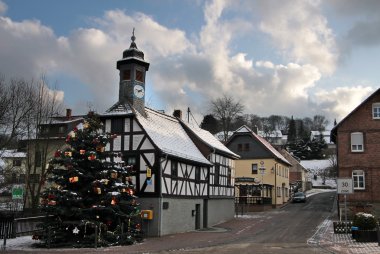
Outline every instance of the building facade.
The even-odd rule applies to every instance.
[[[290,198],[289,171],[291,164],[267,141],[261,137],[244,125],[234,132],[227,142],[226,145],[229,149],[240,156],[240,159],[236,161],[235,168],[235,190],[236,202],[240,204],[246,204],[263,205],[262,208],[265,209],[265,205],[268,207],[276,207],[281,206],[287,202]]]
[[[229,150],[208,132],[183,121],[180,111],[175,111],[175,116],[168,115],[145,107],[145,78],[150,64],[144,60],[144,53],[137,48],[134,35],[129,49],[123,51],[123,58],[116,63],[120,74],[119,91],[119,100],[101,116],[104,126],[104,131],[117,135],[105,150],[121,153],[119,160],[133,166],[136,172],[132,179],[136,187],[136,195],[142,209],[151,214],[150,218],[143,221],[143,230],[150,236],[159,236],[209,227],[226,220],[234,218],[234,160],[239,157]]]
[[[338,178],[352,178],[354,193],[347,195],[347,201],[348,211],[354,213],[360,211],[372,212],[378,216],[380,215],[380,184],[379,182],[380,176],[380,89],[378,89],[334,127],[330,134],[337,147]],[[340,210],[344,208],[343,200],[343,196],[339,195],[339,206]]]

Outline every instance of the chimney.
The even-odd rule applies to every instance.
[[[173,116],[177,118],[182,119],[182,111],[177,109],[175,111],[174,109]]]
[[[258,127],[259,126],[255,125],[253,131],[255,134],[258,134]]]
[[[66,109],[66,116],[67,118],[71,118],[72,114],[72,109]]]

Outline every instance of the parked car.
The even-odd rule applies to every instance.
[[[298,192],[296,193],[295,193],[292,199],[293,202],[306,202],[306,196],[304,192]]]

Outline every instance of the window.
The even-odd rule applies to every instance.
[[[171,166],[171,175],[177,177],[178,177],[178,162],[174,161],[172,161]]]
[[[122,80],[130,80],[131,78],[131,71],[129,70],[124,70],[122,76]]]
[[[258,164],[252,164],[252,174],[258,174]]]
[[[22,159],[13,159],[13,166],[21,166],[22,161],[20,160]]]
[[[243,145],[242,144],[238,144],[238,150],[237,148],[238,152],[244,151],[243,150]]]
[[[111,120],[111,133],[113,134],[122,133],[123,131],[123,119],[121,118],[116,118]]]
[[[354,132],[356,133],[351,133],[351,151],[354,152],[360,152],[364,151],[363,138],[363,133],[359,132]]]
[[[353,184],[354,189],[365,189],[365,174],[363,170],[355,170],[352,172]]]
[[[198,165],[196,168],[195,166],[195,181],[198,182],[201,180],[201,169]]]
[[[214,185],[219,185],[220,168],[220,165],[215,165],[215,172],[214,181]]]
[[[19,183],[25,183],[25,174],[20,174],[19,181]]]
[[[281,187],[276,187],[277,189],[277,197],[281,197],[282,196],[281,193]]]
[[[372,115],[373,119],[380,119],[380,103],[373,103],[372,106]]]
[[[228,173],[227,178],[227,185],[230,186],[232,185],[232,179],[231,172],[231,168],[228,168],[228,170],[227,175]]]
[[[139,70],[136,70],[136,78],[135,78],[137,81],[144,82],[143,77],[143,72]]]
[[[41,167],[41,165],[42,155],[40,151],[36,151],[35,154],[35,166],[37,167]]]
[[[249,143],[245,143],[244,146],[244,151],[249,151]]]
[[[65,132],[66,128],[65,126],[59,126],[58,131],[59,134],[61,134]]]

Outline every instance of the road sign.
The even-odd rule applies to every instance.
[[[23,187],[19,185],[14,185],[12,189],[12,199],[23,199]]]
[[[352,178],[338,178],[337,181],[337,193],[340,194],[352,194],[354,193],[353,186]]]

